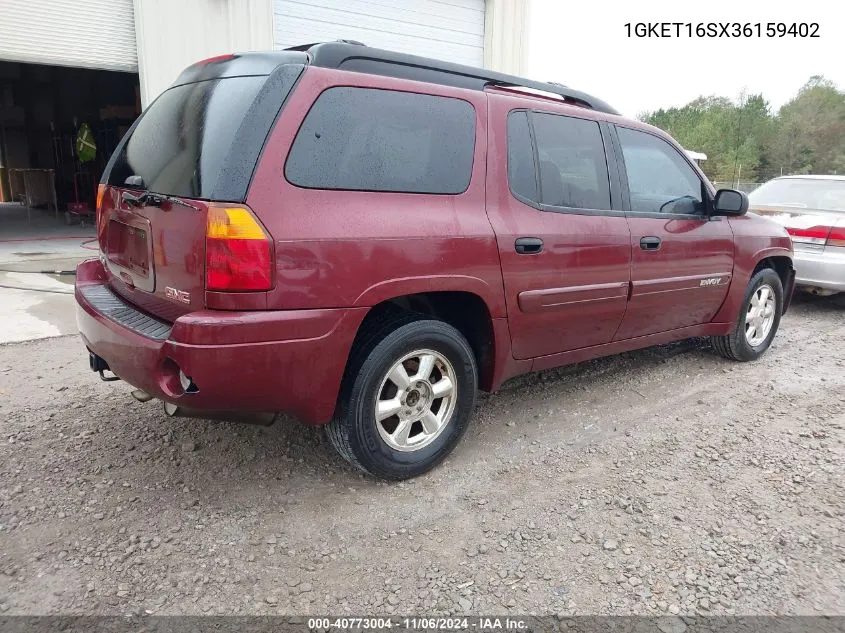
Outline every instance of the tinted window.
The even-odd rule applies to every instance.
[[[285,175],[293,185],[311,188],[446,194],[457,194],[466,190],[470,182],[475,141],[475,111],[469,103],[457,99],[384,90],[338,87],[326,90],[318,98],[306,117],[294,141],[286,164]]]
[[[107,177],[108,184],[122,186],[128,176],[135,175],[142,177],[147,188],[155,192],[194,198],[211,198],[229,152],[244,117],[268,77],[262,76],[248,76],[205,81],[173,87],[161,94],[142,116],[132,134],[114,159],[114,164]],[[245,177],[246,182],[253,171],[250,167]],[[265,125],[264,137],[270,124]]]
[[[510,189],[515,195],[531,201],[539,201],[537,190],[537,183],[533,147],[531,141],[527,113],[523,111],[512,112],[508,117],[508,177]]]
[[[545,204],[573,208],[606,210],[611,209],[608,171],[603,143],[598,123],[591,121],[559,115],[532,113],[539,164],[541,202]]]
[[[618,128],[618,135],[622,148],[631,200],[631,210],[637,212],[650,212],[692,214],[703,211],[703,184],[691,167],[669,143],[651,134],[625,128]]]

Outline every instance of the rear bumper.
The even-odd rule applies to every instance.
[[[845,292],[845,248],[826,247],[822,252],[810,252],[796,251],[794,255],[794,266],[796,270],[796,285],[800,287],[814,287],[837,292]]]
[[[77,269],[76,294],[78,329],[88,349],[107,362],[112,372],[128,383],[164,401],[197,410],[245,412],[278,412],[291,414],[311,424],[326,423],[333,414],[348,353],[366,309],[342,309],[240,312],[207,310],[184,315],[171,324],[163,324],[141,313],[108,290],[102,264],[95,259],[83,262]],[[179,371],[190,378],[197,390],[184,388]]]

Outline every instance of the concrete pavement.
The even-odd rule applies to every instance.
[[[66,225],[61,218],[57,221],[53,215],[37,210],[32,210],[31,221],[26,220],[26,210],[18,205],[2,204],[0,208],[0,344],[76,333],[73,291],[74,276],[68,273],[73,271],[79,261],[97,255],[95,231],[92,226]]]

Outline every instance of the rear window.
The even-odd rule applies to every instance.
[[[212,199],[241,124],[266,80],[267,76],[245,76],[210,80],[173,87],[161,94],[143,115],[131,135],[118,151],[107,180],[109,185],[122,186],[128,176],[141,176],[147,189],[154,192],[191,198]],[[267,124],[263,136],[270,129]]]
[[[296,136],[286,163],[285,176],[292,184],[307,188],[437,194],[459,194],[467,189],[470,182],[475,142],[475,112],[470,103],[459,99],[386,90],[346,87],[335,87],[323,92],[311,108]]]
[[[803,208],[839,212],[845,212],[845,180],[825,179],[815,179],[786,178],[772,180],[760,186],[748,195],[752,205],[764,205],[794,207],[799,209]]]

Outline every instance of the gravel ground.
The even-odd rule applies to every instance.
[[[319,430],[288,422],[266,428],[166,418],[155,403],[135,403],[124,383],[101,383],[90,371],[79,339],[68,337],[0,346],[0,614],[433,614],[437,613],[594,614],[845,614],[845,302],[804,298],[791,308],[769,353],[757,363],[739,364],[720,359],[701,340],[663,346],[513,380],[499,393],[481,398],[474,426],[444,465],[412,482],[388,484],[363,478],[335,455]]]

